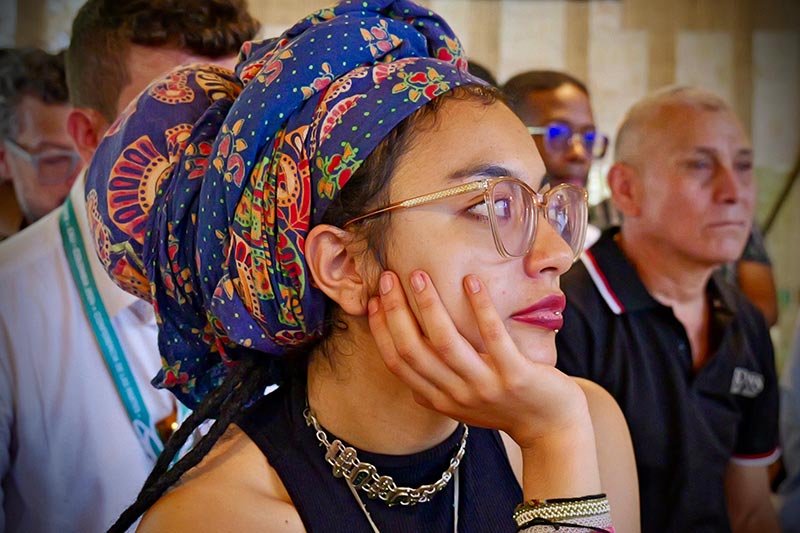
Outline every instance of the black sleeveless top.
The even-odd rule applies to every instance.
[[[318,442],[313,427],[307,426],[302,414],[306,404],[305,381],[292,381],[260,400],[244,413],[238,424],[262,451],[283,482],[307,530],[312,533],[323,532],[372,533],[371,526],[344,479],[333,477],[331,466],[324,459],[325,451]],[[459,467],[459,508],[458,531],[462,533],[513,532],[517,529],[511,513],[522,498],[521,489],[510,466],[499,432],[470,426],[465,453]],[[362,490],[358,493],[381,533],[400,532],[452,532],[454,523],[454,479],[443,490],[435,494],[430,501],[412,506],[389,506],[382,501],[369,499]],[[419,453],[401,456],[385,455],[358,451],[358,459],[376,465],[379,474],[392,476],[398,486],[415,487],[437,481],[447,468],[459,445],[464,430],[460,427],[441,444]],[[326,431],[330,442],[338,437]]]

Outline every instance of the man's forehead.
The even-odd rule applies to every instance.
[[[555,89],[530,92],[526,95],[525,102],[530,111],[540,119],[544,121],[551,120],[561,120],[578,125],[583,125],[593,122],[592,111],[588,95],[578,88],[570,84],[564,84]]]
[[[680,106],[664,106],[648,120],[647,134],[660,137],[662,141],[669,140],[667,144],[689,150],[696,150],[721,144],[725,144],[729,149],[736,152],[752,150],[750,141],[738,117],[730,109],[711,109],[701,106],[678,105]]]
[[[35,97],[26,95],[21,99],[16,111],[17,129],[17,140],[29,148],[34,148],[42,144],[50,144],[60,146],[72,146],[67,135],[66,124],[67,117],[72,107],[65,103],[50,104],[42,101]]]

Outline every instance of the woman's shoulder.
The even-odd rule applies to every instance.
[[[252,531],[305,531],[301,520],[284,486],[264,455],[252,440],[238,427],[232,426],[214,446],[201,463],[184,474],[178,484],[162,496],[144,516],[137,531],[144,532],[170,531],[174,532],[189,531],[193,532],[237,530]]]

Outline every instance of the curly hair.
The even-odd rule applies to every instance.
[[[247,12],[246,0],[208,0],[201,2],[193,0],[89,0],[78,12],[73,22],[71,39],[66,58],[67,81],[73,106],[99,110],[110,123],[116,118],[116,100],[121,90],[129,81],[125,58],[130,45],[136,45],[175,48],[211,58],[216,58],[237,53],[242,44],[255,36],[261,25]]]
[[[16,135],[18,126],[17,113],[18,106],[23,97],[27,96],[36,98],[46,104],[68,104],[68,92],[65,78],[64,51],[53,54],[34,48],[10,48],[0,50],[0,139],[10,138]]]

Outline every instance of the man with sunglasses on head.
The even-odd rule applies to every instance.
[[[563,72],[544,70],[535,70],[518,74],[507,81],[502,89],[508,100],[511,108],[527,126],[545,163],[547,175],[545,181],[552,187],[565,182],[586,188],[589,171],[593,161],[604,156],[608,143],[608,137],[596,131],[588,90],[582,82]],[[596,241],[601,232],[591,223],[587,229],[586,242],[587,247]]]
[[[31,224],[57,207],[63,202],[76,178],[81,165],[80,158],[67,131],[67,118],[72,109],[69,103],[64,67],[64,53],[52,54],[33,48],[5,49],[0,56],[0,178],[11,182],[24,220],[17,222],[17,230]]]

